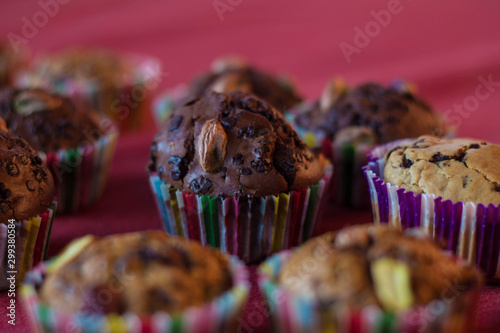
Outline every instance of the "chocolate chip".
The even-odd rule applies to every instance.
[[[403,154],[402,164],[401,162],[400,167],[409,168],[415,163],[411,160],[407,158],[405,154]]]
[[[33,159],[34,164],[37,165],[41,165],[43,163],[41,158],[39,156],[35,156]]]
[[[6,169],[7,173],[11,176],[15,176],[19,175],[20,169],[19,171],[19,167],[15,164],[11,162],[9,162],[8,164],[7,162]]]
[[[171,178],[175,181],[181,180],[182,178],[182,173],[179,167],[179,166],[175,165],[177,166],[173,166],[173,167],[170,174]]]
[[[271,163],[267,161],[260,158],[256,161],[252,161],[251,163],[252,167],[256,169],[257,173],[262,174],[263,174],[269,171],[272,167]]]
[[[26,155],[22,155],[21,154],[20,159],[21,164],[26,165],[29,163],[29,159]]]
[[[219,174],[224,178],[226,178],[227,172],[227,168],[225,167],[221,167],[218,171]]]
[[[270,148],[266,145],[265,146],[259,147],[254,150],[255,153],[259,155],[263,155],[268,152],[270,152]]]
[[[178,165],[182,163],[182,157],[177,155],[171,155],[168,160],[168,164],[174,165]]]
[[[251,175],[252,173],[251,169],[245,168],[239,170],[240,174],[245,175]]]
[[[171,122],[168,130],[170,131],[168,132],[176,131],[181,125],[183,121],[183,116],[178,115],[174,117],[173,118]]]
[[[6,203],[0,203],[0,209],[3,213],[7,213],[10,209],[9,205]]]
[[[479,149],[480,147],[480,145],[478,144],[472,144],[468,147],[471,149]]]
[[[1,191],[1,195],[3,199],[6,199],[10,197],[11,193],[12,192],[8,189],[5,189]]]
[[[233,165],[240,165],[244,164],[243,154],[239,153],[237,154],[231,158],[231,161]]]
[[[29,181],[26,181],[26,186],[29,191],[33,191],[35,190],[35,186],[33,182],[31,180],[27,180]]]
[[[189,186],[193,191],[196,194],[200,194],[204,195],[208,193],[210,190],[213,184],[210,180],[202,176],[199,177],[192,180],[190,186]]]
[[[495,190],[496,192],[500,192],[500,184],[496,183],[495,184]]]
[[[228,129],[231,128],[235,126],[238,120],[237,118],[230,116],[228,117],[222,117],[221,116],[220,121],[223,126],[224,127]]]
[[[439,153],[436,153],[431,157],[430,162],[437,162],[451,159],[451,157],[447,155],[443,155],[441,152],[437,152]]]
[[[33,171],[34,175],[36,181],[37,180],[39,183],[43,181],[43,174],[41,170],[35,170]]]

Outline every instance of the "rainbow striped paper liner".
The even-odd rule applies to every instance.
[[[465,260],[481,269],[489,280],[500,280],[500,205],[492,205],[476,204],[472,202],[453,202],[431,194],[416,194],[383,181],[383,174],[385,163],[383,158],[386,152],[395,146],[409,144],[414,140],[406,140],[399,140],[374,149],[369,156],[370,163],[363,168],[369,186],[372,208],[373,220],[375,224],[386,223],[402,229],[420,226],[424,228],[430,236],[440,244],[445,244],[446,248]]]
[[[0,223],[0,291],[8,290],[10,286],[10,280],[6,280],[14,275],[16,284],[18,284],[23,280],[25,273],[29,271],[31,267],[36,265],[46,258],[51,232],[52,224],[55,213],[57,202],[55,202],[42,213],[29,219],[20,221],[14,221],[15,237],[14,262],[9,261],[9,251],[8,246],[9,242],[7,221]]]
[[[325,196],[333,171],[329,164],[323,177],[318,183],[306,188],[296,191],[263,197],[243,197],[239,198],[231,197],[226,198],[192,194],[186,191],[181,191],[166,184],[154,172],[150,176],[150,185],[155,197],[164,228],[169,234],[199,241],[203,244],[218,248],[222,251],[236,255],[246,263],[255,263],[261,261],[270,255],[283,249],[294,247],[311,237],[323,207]]]
[[[103,315],[105,314],[64,313],[51,308],[42,302],[39,297],[38,292],[43,283],[47,269],[54,261],[44,262],[31,270],[27,275],[21,290],[21,294],[31,320],[40,332],[55,333],[59,332],[64,333],[74,332],[83,333],[96,333],[100,332],[119,333],[167,333],[171,332],[198,333],[234,332],[239,317],[248,297],[250,287],[247,268],[235,257],[230,257],[229,268],[233,278],[233,288],[203,306],[190,308],[180,313],[172,315],[164,312],[158,312],[148,317],[141,317],[133,313],[126,313],[122,315],[114,314]]]
[[[40,156],[48,166],[53,176],[56,189],[56,195],[58,199],[58,213],[69,213],[74,212],[81,208],[89,206],[98,200],[102,195],[106,184],[113,155],[115,150],[118,137],[118,132],[115,128],[111,128],[100,138],[91,144],[82,145],[75,149],[62,149],[56,152],[39,152]]]
[[[155,123],[158,129],[160,129],[167,119],[186,97],[188,89],[187,85],[180,85],[165,91],[153,100],[153,104],[151,109]]]
[[[134,55],[124,55],[125,59],[129,60],[133,67],[133,75],[121,82],[106,83],[96,78],[69,78],[59,81],[52,81],[48,78],[29,72],[21,73],[16,79],[16,85],[23,87],[40,87],[52,90],[58,93],[84,101],[94,109],[102,113],[117,123],[121,131],[139,130],[142,124],[142,115],[150,106],[152,94],[161,81],[161,63],[157,58]]]
[[[268,304],[273,332],[309,333],[313,332],[336,333],[362,333],[366,332],[379,333],[395,332],[416,333],[443,333],[470,332],[473,321],[474,308],[479,294],[477,289],[455,294],[454,297],[444,296],[442,300],[435,300],[425,306],[414,307],[404,312],[395,313],[391,312],[386,312],[376,306],[354,309],[338,306],[325,306],[315,300],[295,295],[277,283],[278,275],[282,267],[293,251],[284,251],[274,255],[259,266],[258,273],[258,282],[261,290]]]

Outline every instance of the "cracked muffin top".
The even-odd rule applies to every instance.
[[[407,146],[402,146],[395,147],[385,155],[386,164],[384,171],[384,180],[407,190],[419,193],[433,194],[446,200],[491,204],[500,204],[500,145],[488,143],[480,140],[468,139],[445,139],[429,136],[422,136]]]
[[[452,295],[456,291],[462,293],[467,290],[478,287],[482,282],[479,272],[441,251],[434,242],[421,236],[421,231],[409,229],[404,233],[392,227],[385,226],[361,225],[346,228],[336,233],[331,232],[310,240],[291,254],[290,258],[284,263],[278,278],[278,283],[294,294],[317,300],[322,306],[342,305],[357,309],[372,305],[378,306],[387,311],[403,311],[417,305],[424,305],[436,299],[441,299],[444,293]]]
[[[232,280],[227,257],[217,250],[202,247],[199,243],[169,236],[161,231],[150,231],[108,236],[103,238],[88,236],[72,242],[49,268],[47,276],[41,288],[40,295],[44,303],[60,311],[69,313],[82,312],[90,314],[98,313],[102,314],[131,312],[141,315],[147,315],[159,311],[163,311],[173,314],[192,306],[200,306],[221,295],[232,287]]]
[[[305,188],[319,181],[323,175],[325,162],[321,156],[314,155],[279,112],[254,96],[237,91],[226,94],[212,92],[203,97],[189,101],[171,115],[160,132],[155,138],[151,148],[151,171],[156,171],[164,182],[180,189],[190,191],[196,194],[215,196],[257,196],[276,195],[282,192]]]
[[[48,168],[34,149],[29,146],[27,142],[14,134],[5,130],[5,128],[0,128],[0,222],[7,223],[8,219],[24,220],[36,216],[46,210],[52,202],[55,190],[52,176]]]
[[[342,82],[335,80],[326,87],[320,100],[309,109],[296,116],[296,122],[299,127],[309,130],[317,131],[325,138],[334,139],[339,130],[352,126],[360,126],[370,128],[374,133],[376,143],[384,143],[405,138],[412,138],[427,134],[442,136],[446,133],[446,127],[441,118],[422,100],[408,90],[400,90],[390,87],[386,87],[373,83],[363,84],[349,90]]]
[[[199,76],[192,81],[188,89],[188,99],[193,99],[211,91],[222,93],[226,93],[237,90],[252,94],[267,102],[281,112],[299,103],[301,99],[294,90],[292,86],[284,81],[274,77],[267,73],[252,67],[240,59],[228,58],[223,58],[215,61],[212,65],[212,70]]]
[[[101,118],[96,112],[89,110],[80,104],[75,104],[68,98],[39,89],[7,89],[0,90],[0,116],[4,118],[10,130],[25,139],[35,150],[48,152],[63,149],[76,148],[80,145],[93,142],[103,135],[104,131],[101,125]]]

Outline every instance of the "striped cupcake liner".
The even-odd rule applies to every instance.
[[[237,324],[237,320],[247,300],[250,288],[247,269],[240,261],[231,256],[229,268],[233,278],[233,288],[203,306],[190,308],[180,313],[172,315],[164,312],[158,312],[150,316],[141,317],[133,313],[126,313],[122,315],[114,314],[87,314],[81,313],[71,314],[60,312],[44,304],[40,299],[38,293],[43,283],[48,268],[54,261],[42,263],[28,273],[21,289],[21,294],[31,320],[40,332],[55,333],[60,332],[97,333],[102,332],[119,333],[167,333],[171,332],[204,333],[228,332],[233,331]]]
[[[239,198],[231,197],[226,198],[195,195],[186,191],[181,191],[166,184],[154,173],[150,175],[150,185],[155,197],[164,228],[169,234],[199,241],[204,245],[208,245],[218,248],[223,251],[237,256],[247,263],[254,263],[259,262],[273,253],[296,246],[311,237],[317,223],[319,215],[324,205],[324,199],[333,171],[329,164],[323,178],[316,184],[298,191],[293,191],[272,196],[250,198],[246,197]]]
[[[76,149],[62,149],[56,152],[49,152],[47,153],[39,152],[40,156],[48,166],[53,176],[58,200],[58,213],[69,213],[74,212],[81,208],[89,206],[95,202],[102,196],[108,176],[112,158],[115,150],[118,137],[118,131],[112,128],[103,136],[91,144],[82,145]]]
[[[16,220],[12,223],[6,221],[0,224],[0,291],[8,290],[12,285],[19,284],[23,279],[26,272],[46,258],[51,232],[52,224],[57,204],[55,201],[53,204],[42,213],[29,219],[20,221]]]
[[[369,157],[370,162],[363,168],[369,186],[372,208],[373,220],[375,224],[385,223],[404,229],[412,227],[421,227],[440,244],[444,244],[448,250],[481,269],[489,280],[500,279],[500,205],[493,205],[475,204],[471,202],[453,202],[431,194],[416,194],[383,181],[383,174],[385,163],[383,158],[387,151],[395,146],[408,144],[412,140],[400,140],[374,149]]]
[[[298,296],[280,286],[277,282],[281,268],[291,255],[292,251],[284,251],[273,256],[260,265],[258,271],[258,282],[261,290],[268,304],[273,332],[308,333],[312,332],[353,333],[371,332],[376,333],[396,332],[435,333],[470,332],[473,321],[474,308],[479,294],[478,289],[460,293],[458,291],[451,297],[453,290],[448,291],[442,299],[433,301],[425,306],[415,307],[406,311],[397,313],[384,311],[376,306],[365,307],[357,310],[339,306],[325,306],[312,299]]]

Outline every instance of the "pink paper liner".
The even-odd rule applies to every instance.
[[[56,152],[39,152],[41,158],[47,165],[52,174],[56,190],[56,195],[58,199],[58,213],[71,213],[95,203],[102,195],[106,184],[112,158],[115,150],[118,137],[118,132],[116,128],[112,127],[100,138],[91,144],[87,144],[74,149],[62,149]]]
[[[319,216],[324,206],[327,191],[333,171],[329,164],[323,177],[317,184],[312,185],[308,188],[272,196],[255,198],[245,197],[239,198],[231,197],[225,198],[219,197],[199,196],[186,191],[180,191],[163,182],[156,173],[150,173],[150,183],[164,227],[167,233],[199,241],[204,245],[208,245],[219,248],[224,252],[236,255],[246,263],[254,263],[259,262],[273,253],[296,246],[311,237],[315,229]]]
[[[16,284],[18,284],[23,280],[24,276],[32,266],[37,265],[41,260],[45,259],[48,248],[53,220],[57,203],[55,202],[42,213],[29,219],[20,221],[16,220],[14,223],[15,235],[15,266],[13,269],[8,265],[13,263],[8,261],[8,222],[0,224],[0,291],[9,290],[9,282],[7,278],[14,274]]]
[[[42,263],[31,270],[27,275],[21,290],[23,301],[32,322],[40,332],[54,333],[58,332],[65,333],[73,332],[86,333],[109,332],[134,333],[165,333],[174,332],[197,333],[211,333],[231,331],[236,327],[236,322],[246,302],[250,287],[247,268],[236,258],[230,257],[229,268],[233,278],[233,288],[203,306],[190,308],[176,315],[171,315],[162,311],[146,317],[140,317],[133,313],[126,313],[122,315],[108,315],[98,314],[90,315],[81,313],[71,314],[60,312],[42,303],[38,294],[45,277],[47,268],[55,261]]]
[[[408,144],[413,140],[399,140],[376,148],[369,156],[370,163],[363,168],[370,190],[373,218],[375,224],[386,223],[404,229],[421,225],[439,244],[445,244],[446,248],[465,260],[481,269],[489,280],[500,280],[500,205],[493,205],[475,204],[471,202],[453,202],[431,194],[415,194],[383,181],[383,172],[385,165],[383,157],[388,150],[395,146]]]
[[[478,288],[456,295],[451,301],[448,299],[436,300],[425,306],[419,306],[403,312],[397,313],[385,312],[378,307],[374,306],[357,309],[353,309],[337,306],[326,307],[311,299],[295,295],[277,283],[277,279],[282,266],[288,259],[293,251],[283,251],[269,258],[258,267],[258,280],[259,286],[269,306],[273,332],[299,332],[304,333],[315,332],[352,333],[371,332],[375,333],[398,332],[416,332],[441,333],[470,332],[473,321],[474,308],[479,294]]]

